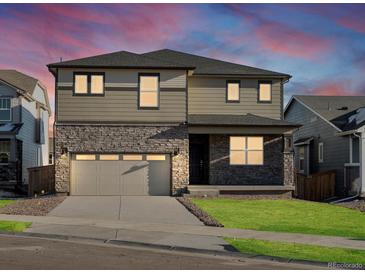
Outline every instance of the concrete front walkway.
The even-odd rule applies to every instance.
[[[203,226],[201,222],[174,198],[165,196],[69,196],[59,205],[49,213],[49,216],[73,218],[79,218],[111,220],[120,220],[125,222],[138,223],[178,224],[196,225]]]
[[[188,242],[193,243],[188,247],[202,248],[214,250],[226,250],[227,246],[221,237],[251,238],[275,241],[291,242],[323,246],[332,247],[348,248],[365,250],[365,241],[357,240],[353,240],[341,237],[312,235],[291,233],[284,233],[222,228],[197,225],[173,224],[141,223],[142,222],[135,223],[116,220],[87,219],[83,218],[71,218],[48,216],[32,216],[10,215],[0,214],[0,220],[28,221],[33,223],[32,227],[27,231],[32,232],[86,237],[104,239],[112,239],[134,241],[148,243],[155,243],[176,245],[177,246],[186,244]]]

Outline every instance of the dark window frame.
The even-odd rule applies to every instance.
[[[138,76],[138,100],[137,104],[138,110],[159,110],[160,108],[160,73],[139,73]],[[148,107],[142,106],[141,105],[141,100],[140,102],[141,94],[141,84],[140,86],[141,78],[141,77],[145,76],[154,76],[158,78],[158,82],[157,97],[157,105],[156,107],[146,106]]]
[[[101,97],[105,96],[105,72],[88,72],[78,71],[73,73],[73,96],[101,96]],[[95,76],[93,75],[102,75],[103,77],[103,92],[102,94],[96,93],[92,93],[91,90],[91,76]],[[75,79],[77,75],[82,75],[87,76],[87,93],[76,93],[75,88],[76,87],[75,83]]]
[[[259,82],[258,80],[257,95],[257,103],[266,104],[271,104],[272,102],[272,81],[264,80],[260,80]],[[260,100],[260,85],[263,84],[270,84],[270,100]]]
[[[240,103],[240,99],[241,85],[241,81],[239,80],[227,80],[226,83],[226,103]],[[239,86],[238,100],[229,100],[228,97],[228,85],[231,84],[238,84]]]

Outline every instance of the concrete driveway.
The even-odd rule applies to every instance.
[[[150,223],[173,224],[198,225],[204,225],[173,197],[161,196],[69,196],[59,205],[49,213],[49,216],[96,219],[119,220],[134,223]]]

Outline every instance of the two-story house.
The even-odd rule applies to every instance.
[[[28,183],[28,173],[27,168],[37,166],[48,165],[48,122],[51,111],[46,88],[36,79],[15,70],[0,70],[0,189],[4,189],[21,187]]]
[[[264,193],[290,193],[293,189],[293,165],[290,134],[296,125],[283,120],[283,87],[291,75],[227,62],[166,49],[142,54],[137,54],[124,51],[50,64],[49,70],[55,77],[56,87],[55,144],[56,185],[57,192],[75,195],[178,195],[185,192],[208,191],[225,193],[258,191]]]

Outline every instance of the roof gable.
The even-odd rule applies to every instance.
[[[32,95],[35,88],[38,82],[38,80],[28,75],[27,75],[15,70],[0,70],[0,80],[1,80],[6,83],[29,94],[30,95]]]

